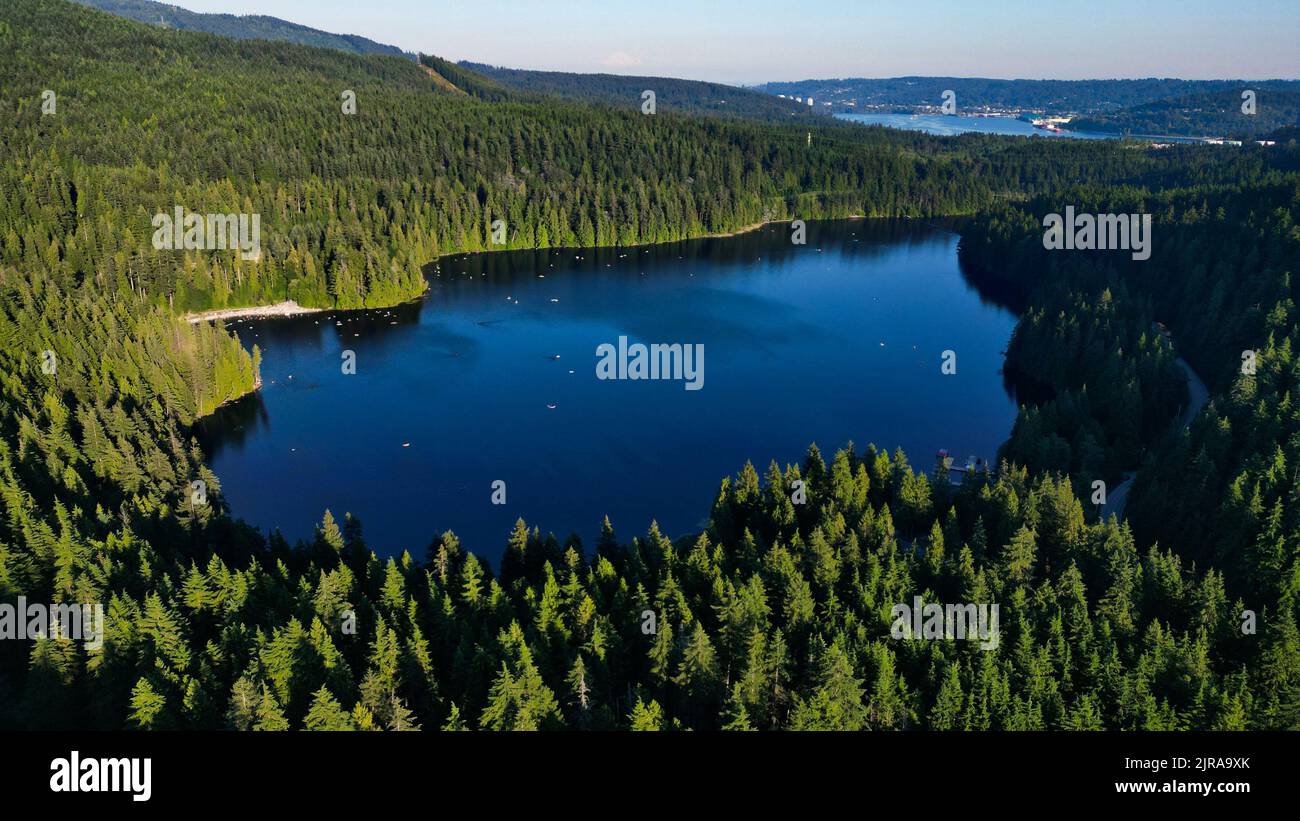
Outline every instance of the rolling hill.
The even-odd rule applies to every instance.
[[[204,32],[239,39],[252,39],[289,42],[358,54],[382,54],[398,56],[407,55],[402,49],[355,35],[330,33],[269,16],[240,16],[228,14],[197,13],[172,5],[144,0],[73,0],[79,3],[129,19],[175,29]]]
[[[1076,119],[1070,127],[1093,132],[1185,136],[1251,137],[1271,134],[1283,128],[1300,124],[1300,93],[1277,89],[1261,89],[1256,92],[1254,114],[1243,114],[1243,87],[1233,89],[1156,101],[1109,114]]]
[[[561,97],[577,101],[640,109],[644,90],[654,90],[657,110],[694,115],[702,114],[782,121],[811,116],[808,106],[749,89],[715,83],[674,78],[520,70],[463,61],[459,65],[502,86],[522,92]]]

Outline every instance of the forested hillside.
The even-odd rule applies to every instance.
[[[218,14],[193,12],[175,5],[144,0],[74,0],[80,3],[126,18],[173,29],[205,32],[235,39],[275,40],[360,54],[382,54],[400,56],[405,52],[394,46],[382,44],[357,35],[329,33],[270,16]]]
[[[789,123],[794,118],[805,120],[815,116],[824,116],[824,111],[758,91],[715,83],[659,77],[521,70],[463,61],[461,66],[507,87],[521,91],[557,96],[583,102],[638,109],[642,107],[644,90],[655,92],[656,108],[666,113],[743,117]]]
[[[288,299],[312,306],[362,307],[394,304],[423,290],[422,266],[442,253],[487,248],[493,219],[508,223],[506,248],[660,241],[738,228],[771,217],[837,215],[853,213],[921,215],[972,210],[992,196],[986,185],[970,186],[948,167],[973,161],[933,143],[889,139],[878,133],[806,147],[806,132],[551,103],[475,99],[449,89],[411,62],[153,28],[53,2],[20,1],[4,7],[14,46],[0,56],[11,95],[7,95],[5,178],[33,181],[15,188],[0,219],[1,261],[12,265],[42,253],[61,283],[101,276],[110,286],[180,311]],[[255,265],[226,253],[157,253],[152,247],[152,216],[179,204],[195,212],[258,213],[265,252]],[[343,114],[344,91],[356,93],[356,113]],[[54,113],[46,113],[44,91],[53,92]]]
[[[1294,353],[1300,338],[1293,273],[1300,264],[1300,185],[1292,154],[1281,169],[1234,185],[1200,185],[1154,193],[1125,190],[1071,192],[982,216],[963,234],[963,256],[983,273],[1019,287],[1030,303],[1008,353],[1008,364],[1052,385],[1054,398],[1040,407],[1023,409],[1003,456],[1037,470],[1069,470],[1081,479],[1075,490],[1087,499],[1092,478],[1117,480],[1121,471],[1140,468],[1127,513],[1139,544],[1165,544],[1184,561],[1220,576],[1229,597],[1245,597],[1245,607],[1271,622],[1271,633],[1249,660],[1281,697],[1276,707],[1293,727],[1300,709],[1295,688],[1300,551],[1300,418],[1295,409],[1300,367]],[[1147,262],[1104,253],[1062,254],[1043,250],[1040,215],[1058,210],[1063,200],[1097,212],[1144,212],[1156,215],[1155,249]],[[1167,324],[1182,353],[1210,384],[1212,400],[1185,431],[1174,419],[1187,399],[1161,328]]]
[[[1109,146],[1051,145],[1016,147],[994,141],[955,142],[842,125],[811,128],[728,121],[459,93],[492,82],[467,75],[434,78],[409,61],[158,29],[46,0],[19,0],[3,9],[14,47],[0,55],[11,96],[7,96],[5,180],[25,179],[0,213],[0,262],[14,265],[41,255],[62,284],[98,277],[115,289],[179,311],[293,299],[304,305],[349,308],[390,305],[422,292],[421,267],[444,253],[479,249],[657,242],[740,228],[770,218],[968,214],[996,200],[1071,179],[1136,181],[1182,165]],[[256,264],[224,252],[156,252],[152,217],[177,205],[195,212],[260,214],[263,254]],[[506,244],[490,247],[491,223],[506,221]],[[355,114],[343,113],[343,92],[355,92]]]
[[[1296,150],[1147,149],[1130,144],[964,137],[952,140],[835,125],[789,127],[469,92],[474,76],[432,77],[411,61],[157,29],[56,0],[12,0],[0,8],[5,110],[0,135],[0,598],[104,603],[108,630],[102,649],[58,638],[0,642],[0,727],[310,729],[1082,729],[1295,728],[1300,720],[1300,641],[1296,628],[1296,329],[1293,286],[1300,211]],[[1029,305],[1011,362],[1050,385],[1058,411],[1025,411],[997,475],[971,475],[960,488],[911,468],[904,453],[845,447],[827,461],[814,446],[801,464],[722,479],[706,529],[674,544],[647,520],[609,525],[596,546],[559,541],[518,523],[496,568],[497,545],[463,545],[448,532],[387,561],[367,550],[360,521],[325,511],[313,541],[292,546],[241,525],[192,439],[192,422],[257,381],[258,354],[218,327],[176,320],[182,310],[282,299],[342,308],[391,304],[421,292],[421,266],[445,252],[486,247],[493,218],[509,221],[509,246],[631,244],[735,229],[769,217],[975,215],[962,254]],[[1147,265],[1042,251],[1040,209],[1065,204],[1148,209],[1157,216],[1156,251]],[[151,217],[178,204],[195,211],[261,213],[264,251],[255,261],[227,251],[155,251]],[[1001,603],[997,643],[892,640],[891,607],[914,599]],[[1170,344],[1140,331],[1158,318],[1218,393],[1189,435],[1161,435],[1182,396],[1169,375]],[[1098,517],[1079,500],[1081,476],[1111,474],[1137,459],[1148,465],[1133,498],[1135,528]],[[1259,347],[1261,372],[1247,379],[1232,372],[1242,347]],[[1258,633],[1241,631],[1243,609],[1258,612]],[[356,90],[356,114],[343,114],[339,95]],[[799,478],[808,500],[796,507],[787,490]],[[1073,445],[1087,428],[1101,455]]]
[[[1159,100],[1108,114],[1078,118],[1070,122],[1070,129],[1088,132],[1186,136],[1233,137],[1240,139],[1264,138],[1282,128],[1300,126],[1300,91],[1276,89],[1253,90],[1248,83],[1238,88],[1203,94]],[[1243,113],[1243,91],[1255,91],[1253,113]]]

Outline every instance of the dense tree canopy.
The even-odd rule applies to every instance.
[[[1070,127],[1081,131],[1162,135],[1209,136],[1230,136],[1245,139],[1261,138],[1283,127],[1300,125],[1300,92],[1290,85],[1283,87],[1254,88],[1252,84],[1242,83],[1239,87],[1154,101],[1115,112],[1072,120]],[[1243,111],[1243,95],[1246,91],[1252,94],[1250,114]]]
[[[973,136],[947,140],[838,125],[804,127],[634,112],[498,94],[476,96],[408,61],[154,29],[53,0],[13,0],[0,9],[5,114],[0,128],[0,599],[104,603],[108,632],[101,649],[58,638],[0,642],[0,725],[38,727],[300,729],[1030,729],[1287,728],[1300,722],[1300,638],[1297,634],[1297,335],[1293,287],[1300,201],[1295,149],[1240,152]],[[722,481],[706,528],[674,543],[651,522],[643,535],[617,535],[610,523],[592,547],[516,525],[495,568],[493,545],[462,546],[452,532],[387,560],[367,550],[359,521],[325,511],[313,540],[293,546],[240,524],[191,438],[193,421],[257,384],[258,354],[219,327],[178,320],[183,311],[283,298],[343,308],[392,304],[421,292],[421,267],[440,254],[486,247],[493,218],[508,220],[510,247],[644,243],[739,228],[769,217],[978,215],[964,232],[962,258],[1026,307],[1008,358],[1049,395],[1024,411],[996,472],[970,475],[961,486],[914,469],[901,452],[843,447],[827,462],[814,446],[800,465],[744,468]],[[1156,216],[1155,252],[1147,263],[1043,251],[1039,218],[1065,202],[1100,210],[1144,210]],[[256,261],[223,251],[154,251],[150,218],[177,203],[195,211],[261,213],[265,251]],[[997,643],[891,638],[892,607],[911,601],[999,603]],[[1100,519],[1080,498],[1086,479],[1139,468],[1131,523]],[[1185,434],[1173,423],[1184,392],[1160,320],[1215,391],[1212,402]],[[1259,372],[1238,371],[1242,349],[1259,349]],[[357,91],[357,114],[340,112],[344,89]],[[1241,630],[1244,609],[1258,613],[1258,631]],[[42,111],[42,90],[56,90],[57,110]]]

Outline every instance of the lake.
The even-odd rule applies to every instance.
[[[263,388],[205,421],[201,439],[235,516],[268,532],[277,527],[288,539],[308,538],[326,508],[360,517],[368,546],[385,556],[408,550],[419,559],[435,534],[451,528],[468,548],[496,562],[517,516],[562,539],[576,531],[590,549],[606,513],[623,541],[655,521],[674,538],[702,528],[721,480],[752,460],[761,475],[770,461],[801,463],[809,443],[817,442],[827,462],[847,442],[904,448],[915,469],[930,470],[937,449],[990,458],[1009,434],[1017,409],[1000,369],[1016,316],[977,292],[957,265],[957,234],[918,220],[809,221],[806,245],[792,245],[789,224],[775,224],[738,236],[632,248],[488,253],[445,258],[427,270],[431,288],[422,300],[395,309],[228,322],[245,344],[261,347]],[[697,390],[684,379],[598,379],[598,346],[637,342],[704,346]],[[944,350],[956,354],[956,374],[941,373]],[[505,482],[506,504],[492,504],[495,481]],[[355,355],[355,373],[343,373],[347,351]]]
[[[930,114],[884,113],[868,113],[858,114],[842,113],[834,115],[836,118],[865,125],[876,125],[903,130],[915,130],[938,136],[953,136],[965,133],[979,133],[1018,136],[1035,136],[1053,138],[1099,139],[1119,139],[1119,134],[1076,131],[1052,132],[1034,127],[1031,123],[1010,116],[974,116]],[[1199,138],[1133,134],[1132,138],[1165,142],[1197,144],[1204,142]]]
[[[836,114],[837,118],[866,125],[877,125],[904,130],[917,130],[940,136],[952,136],[969,132],[1022,136],[1035,136],[1052,138],[1113,139],[1119,135],[1081,132],[1057,133],[1035,128],[1032,124],[1016,118],[999,116],[993,117],[961,116],[935,114],[868,113],[864,114]]]
[[[1090,134],[1085,131],[1067,131],[1063,134],[1036,128],[1029,123],[1014,117],[966,117],[949,114],[903,114],[881,113],[877,114],[836,114],[837,118],[870,126],[884,126],[888,129],[900,129],[906,131],[922,131],[939,136],[953,136],[972,133],[985,134],[1004,134],[1014,136],[1048,136],[1052,138],[1070,137],[1091,140],[1116,139],[1118,134]]]

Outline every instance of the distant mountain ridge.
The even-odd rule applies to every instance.
[[[641,107],[643,91],[649,90],[655,93],[656,110],[694,115],[702,114],[788,122],[792,118],[809,116],[814,113],[806,106],[752,89],[710,82],[675,78],[512,69],[462,60],[459,66],[506,88],[521,92],[561,97],[591,103],[637,108]]]
[[[358,35],[330,33],[270,16],[254,15],[243,16],[193,12],[177,6],[146,0],[74,0],[74,2],[137,21],[182,30],[198,31],[239,39],[252,39],[288,42],[357,54],[378,54],[414,58],[414,56],[395,46],[380,43]]]
[[[772,82],[750,87],[674,78],[512,69],[469,61],[455,63],[430,56],[422,57],[358,35],[331,33],[270,16],[202,13],[151,0],[72,0],[79,4],[143,23],[246,40],[279,41],[361,55],[401,56],[418,62],[442,89],[490,100],[547,96],[625,108],[640,108],[644,90],[655,91],[657,111],[787,122],[820,114],[884,109],[906,111],[941,105],[945,91],[954,91],[959,112],[982,109],[1035,111],[1076,114],[1075,127],[1087,131],[1195,136],[1240,136],[1263,135],[1300,126],[1300,80],[1187,80],[1168,78],[1089,80],[1051,80],[939,77],[850,78]],[[1239,117],[1238,95],[1247,87],[1262,95],[1259,117]]]
[[[1254,113],[1243,113],[1242,87],[1224,91],[1160,100],[1129,108],[1111,114],[1074,119],[1070,127],[1081,131],[1154,135],[1197,136],[1247,138],[1271,135],[1281,129],[1300,125],[1300,92],[1264,88],[1256,91]]]

